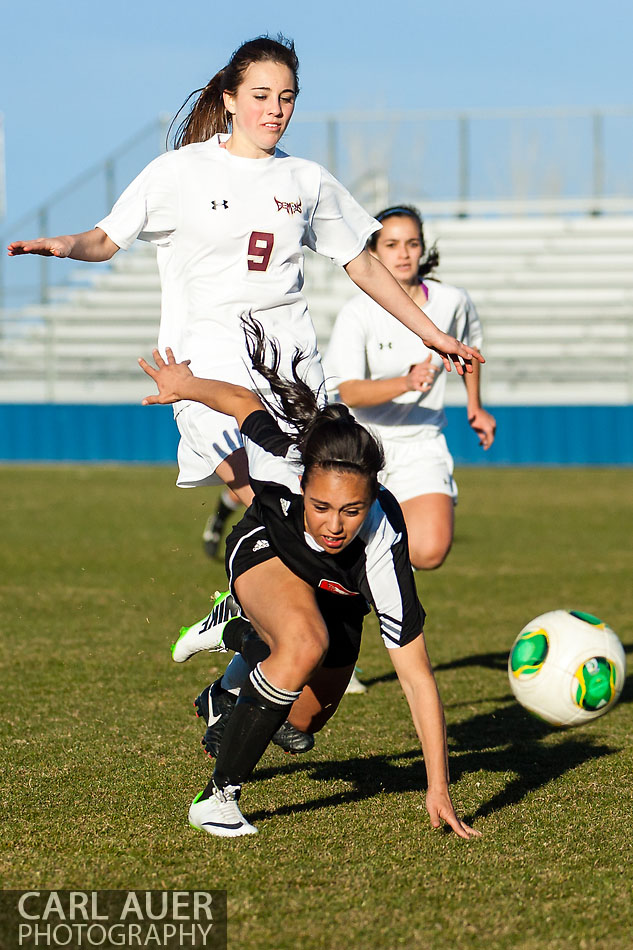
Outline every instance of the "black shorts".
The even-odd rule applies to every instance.
[[[339,668],[354,664],[358,657],[361,642],[363,619],[371,609],[362,595],[348,596],[315,589],[317,604],[327,626],[330,641],[328,650],[322,665],[327,668]],[[270,545],[265,528],[249,509],[240,521],[229,534],[226,541],[226,568],[231,591],[238,601],[234,586],[236,579],[253,567],[277,556]]]

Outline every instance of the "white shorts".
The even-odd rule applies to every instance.
[[[178,409],[175,418],[181,436],[178,448],[179,475],[176,483],[178,487],[188,488],[222,484],[222,480],[215,474],[216,468],[224,459],[243,446],[242,440],[236,421],[233,417],[217,412],[201,404],[193,402],[185,402],[182,409]]]
[[[432,438],[417,439],[409,441],[383,441],[386,463],[384,470],[379,475],[380,482],[391,491],[400,503],[421,495],[439,493],[449,495],[457,503],[458,491],[456,483],[453,477],[454,461],[448,449],[445,438],[441,433]]]

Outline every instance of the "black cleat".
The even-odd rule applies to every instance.
[[[196,710],[196,715],[207,723],[207,727],[201,742],[203,749],[209,756],[217,757],[222,737],[227,724],[238,697],[221,687],[221,677],[212,684],[206,687],[194,701],[194,706]]]
[[[285,752],[292,754],[303,753],[309,751],[313,748],[315,742],[313,734],[303,732],[292,726],[290,722],[286,720],[273,735],[271,741]]]

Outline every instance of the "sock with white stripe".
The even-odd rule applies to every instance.
[[[227,784],[238,786],[248,779],[267,747],[272,736],[286,719],[293,703],[302,691],[290,691],[275,686],[267,680],[258,664],[246,680],[222,738],[213,778],[200,797],[207,798],[212,793],[214,785],[222,789]]]

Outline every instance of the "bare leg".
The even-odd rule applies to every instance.
[[[248,467],[245,449],[240,448],[223,460],[216,468],[216,473],[234,493],[243,504],[249,506],[253,498],[253,493],[248,480]]]
[[[271,655],[260,664],[262,672],[276,686],[288,690],[300,690],[319,666],[327,650],[329,642],[326,625],[317,605],[314,590],[289,570],[277,557],[248,570],[235,581],[235,589],[246,615],[259,635],[271,649]]]
[[[312,734],[319,731],[335,713],[344,694],[354,668],[354,663],[344,668],[326,668],[320,667],[312,676],[309,682],[304,688],[300,697],[296,700],[288,717],[291,724],[299,730]]]
[[[407,500],[401,504],[409,537],[409,552],[412,565],[418,569],[429,570],[437,568],[443,563],[452,545],[454,521],[454,506],[452,498],[448,495],[439,493],[430,493]]]

